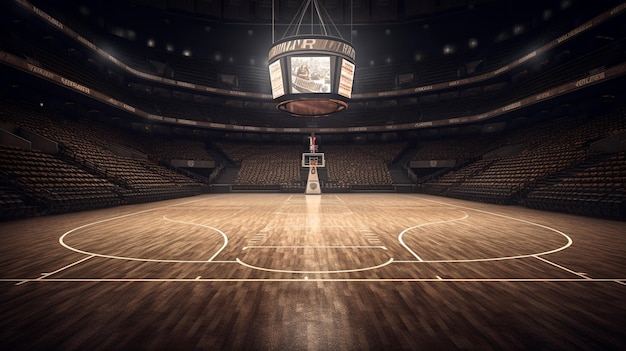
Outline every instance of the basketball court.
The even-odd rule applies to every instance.
[[[263,194],[218,194],[139,205],[0,223],[1,238],[2,338],[17,349],[43,346],[55,341],[60,349],[105,348],[114,344],[148,349],[172,346],[247,349],[415,349],[425,345],[437,348],[522,349],[536,345],[570,348],[625,346],[622,326],[626,323],[626,231],[624,223],[422,195],[396,194]],[[146,322],[173,332],[177,329],[178,343],[146,327]],[[86,328],[84,322],[101,322],[103,317],[111,330],[105,334]],[[32,338],[40,322],[48,326],[57,337]],[[86,336],[77,342],[72,335]]]

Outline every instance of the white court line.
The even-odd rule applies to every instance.
[[[201,278],[157,278],[153,279],[149,278],[142,279],[138,278],[68,278],[56,279],[54,278],[42,280],[34,279],[0,279],[0,282],[39,282],[43,283],[66,282],[154,282],[162,283],[163,282],[303,282],[308,281],[321,282],[362,282],[366,283],[373,282],[442,282],[455,283],[459,282],[466,283],[507,283],[511,282],[530,283],[560,282],[589,283],[613,283],[626,284],[626,278],[617,279],[613,278],[592,279],[572,278],[464,278],[357,278],[310,278],[306,281],[301,278]]]
[[[237,257],[236,261],[243,266],[249,268],[264,271],[279,273],[300,273],[304,274],[329,273],[348,273],[364,271],[376,269],[386,266],[393,262],[393,258],[391,258],[386,262],[382,264],[376,266],[368,267],[353,269],[342,270],[328,271],[308,271],[286,270],[282,270],[266,268],[255,266],[245,263],[238,258]]]
[[[102,223],[123,218],[135,215],[153,211],[165,208],[173,207],[187,204],[202,201],[205,199],[198,199],[196,200],[188,201],[183,203],[165,206],[135,212],[109,218],[89,223],[72,229],[63,234],[59,239],[60,244],[65,247],[73,251],[75,251],[65,245],[62,240],[65,236],[77,230],[85,228],[93,225]]]
[[[197,199],[171,205],[163,206],[145,210],[130,213],[101,220],[89,223],[72,229],[63,234],[59,239],[59,243],[64,247],[72,251],[78,252],[87,255],[87,257],[49,273],[44,274],[36,279],[32,280],[21,280],[15,285],[20,285],[30,281],[41,281],[50,276],[95,257],[103,257],[105,256],[90,253],[72,248],[65,244],[63,240],[67,235],[77,230],[88,227],[93,225],[127,217],[148,212],[155,211],[161,209],[179,206],[206,200],[203,198],[201,199]]]
[[[200,224],[189,222],[174,220],[167,218],[165,216],[161,217],[166,220],[171,222],[197,226],[210,229],[215,231],[221,234],[224,240],[222,247],[210,258],[206,262],[211,262],[214,258],[224,250],[228,243],[228,238],[225,233],[220,230],[216,228],[201,224]]]
[[[552,231],[561,235],[566,238],[567,243],[561,247],[548,251],[523,255],[499,257],[479,259],[444,260],[420,260],[415,262],[434,263],[457,263],[478,262],[495,261],[525,258],[546,255],[558,252],[564,250],[573,244],[573,240],[565,233],[554,228],[530,221],[509,216],[483,210],[481,210],[465,206],[456,205],[438,201],[421,198],[410,197],[413,199],[427,201],[458,208],[466,209],[512,220],[525,223]],[[407,263],[412,261],[396,261]]]
[[[591,278],[578,272],[576,272],[565,267],[560,265],[541,257],[534,255],[533,256],[533,257],[549,264],[573,274],[583,278],[586,279],[593,279]]]
[[[343,245],[315,246],[304,246],[306,245],[300,246],[254,246],[246,246],[241,250],[252,249],[260,249],[267,248],[276,249],[287,248],[291,249],[298,248],[302,248],[325,249],[350,249],[354,248],[365,249],[380,249],[387,250],[386,246],[374,246],[370,245],[362,246],[355,245],[351,246],[347,245]]]
[[[265,227],[264,226],[263,232],[267,228],[268,231],[271,228],[354,228],[353,226],[327,225],[283,225],[277,226],[273,225],[269,225]]]
[[[303,212],[299,213],[289,212],[275,212],[271,213],[274,215],[287,216],[310,216],[311,214]],[[320,216],[321,215],[327,216],[340,215],[345,215],[352,214],[352,212],[350,211],[343,210],[339,211],[330,211],[326,213],[319,213]],[[319,214],[314,214],[314,215],[318,215]]]
[[[61,245],[69,250],[90,256],[94,256],[113,259],[148,262],[171,263],[198,263],[217,262],[212,260],[226,247],[228,240],[226,234],[218,229],[200,224],[171,220],[163,216],[163,219],[169,221],[204,227],[215,231],[221,234],[224,238],[224,245],[208,260],[178,260],[158,259],[140,258],[110,255],[100,254],[78,249],[69,245],[64,242],[66,236],[76,231],[90,226],[123,218],[142,213],[153,211],[160,209],[172,207],[205,200],[206,199],[199,199],[178,204],[170,205],[147,210],[140,211],[110,218],[89,223],[72,229],[63,234],[58,240]],[[220,261],[222,263],[229,261]]]
[[[65,266],[52,272],[51,272],[44,274],[40,277],[33,280],[24,280],[16,284],[17,285],[21,285],[29,281],[39,281],[45,279],[45,278],[62,271],[76,265],[95,257],[95,256],[92,255]]]
[[[333,203],[333,201],[339,202],[345,204],[345,201],[340,197],[336,194],[330,194],[326,193],[328,194],[322,194],[320,198],[323,198],[326,202],[331,203]],[[283,203],[287,203],[293,200],[294,201],[298,203],[306,203],[306,200],[308,195],[302,194],[298,195],[290,195]],[[331,200],[334,196],[335,200]],[[314,195],[318,197],[320,196],[318,195]]]
[[[403,237],[405,233],[416,228],[420,228],[421,227],[435,224],[439,224],[452,222],[462,220],[468,218],[468,214],[462,211],[465,215],[462,217],[448,220],[432,222],[425,223],[415,226],[410,227],[404,230],[399,234],[398,239],[401,245],[407,250],[420,262],[424,262],[424,260],[419,257],[413,250],[409,248],[410,247],[404,243]]]
[[[345,200],[344,202],[343,198],[336,194],[331,195],[334,196],[337,200],[337,201],[341,202],[345,204]]]
[[[353,214],[353,212],[343,199],[338,195],[334,195],[338,201],[339,202],[346,208],[348,213],[351,214]]]

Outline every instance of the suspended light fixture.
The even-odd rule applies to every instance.
[[[316,0],[305,0],[280,40],[275,41],[274,18],[274,0],[272,4],[272,38],[273,44],[269,51],[269,69],[272,92],[277,108],[298,117],[316,117],[328,115],[347,109],[352,90],[355,68],[355,51],[351,43],[343,38],[327,12]],[[310,33],[301,34],[303,20],[309,11],[311,20]],[[318,23],[314,23],[316,16]],[[315,34],[315,27],[319,28]]]

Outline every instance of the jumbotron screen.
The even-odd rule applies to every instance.
[[[340,77],[338,90],[338,94],[343,96],[347,98],[351,98],[355,68],[354,64],[342,58]]]
[[[283,78],[281,65],[281,61],[276,61],[269,65],[270,77],[273,98],[275,99],[284,95],[285,93],[283,82]]]
[[[331,80],[331,64],[330,56],[290,56],[291,76],[291,94],[310,93],[329,93],[332,91]]]

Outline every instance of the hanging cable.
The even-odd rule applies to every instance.
[[[352,44],[353,38],[353,0],[351,0],[350,3],[350,41]]]
[[[318,17],[320,21],[320,26],[321,26],[320,31],[321,33],[322,31],[325,36],[329,36],[328,35],[325,24],[323,20],[322,14],[319,8],[319,6],[316,0],[313,0],[313,4],[315,5],[315,10],[317,11]]]
[[[322,11],[328,19],[328,21],[336,33],[339,38],[344,39],[340,31],[336,25],[332,20],[332,18],[324,6],[320,6]],[[326,36],[332,36],[332,33],[329,34],[325,27],[324,26],[324,31]],[[327,24],[323,25],[326,26],[326,25]]]
[[[306,5],[302,7],[302,11],[300,15],[300,18],[298,22],[295,35],[298,35],[299,33],[300,27],[302,23],[304,17],[306,13],[306,10],[311,2],[311,0],[307,0],[304,4]]]
[[[314,24],[313,26],[314,20],[314,4],[316,4],[316,0],[313,0],[311,4],[311,34],[314,34]]]
[[[310,17],[310,34],[315,34],[315,18],[318,18],[320,29],[319,34],[325,36],[332,36],[344,39],[342,33],[332,19],[332,17],[323,5],[318,2],[318,0],[304,0],[300,5],[294,16],[282,36],[281,39],[291,36],[299,36],[303,23],[307,11],[311,11]],[[275,4],[275,0],[272,0],[272,40],[275,41]],[[352,41],[353,21],[353,4],[351,0],[350,7],[350,41]]]
[[[291,35],[291,36],[295,36],[297,35],[299,31],[299,27],[306,12],[307,2],[302,2],[294,17],[291,20],[286,30],[281,38],[282,39],[283,39]],[[296,25],[296,20],[298,19],[299,16],[299,23],[298,21]]]

